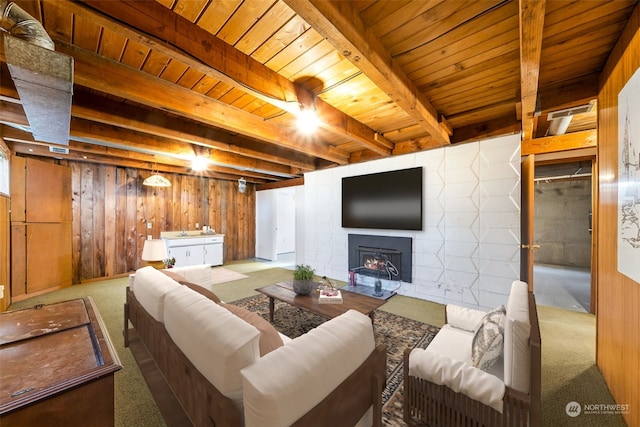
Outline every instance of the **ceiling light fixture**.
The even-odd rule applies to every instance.
[[[197,171],[203,171],[207,169],[208,163],[208,159],[202,156],[197,156],[192,159],[191,166],[192,170]]]
[[[300,131],[306,134],[310,134],[314,132],[318,127],[320,122],[315,110],[316,109],[310,108],[305,108],[301,106],[301,110],[298,116],[297,124]]]
[[[143,185],[155,187],[170,187],[171,185],[170,181],[158,174],[155,174],[148,177],[143,181]]]
[[[154,170],[152,170],[152,175],[148,177],[143,181],[143,185],[154,187],[170,187],[172,183],[157,172],[153,174]]]

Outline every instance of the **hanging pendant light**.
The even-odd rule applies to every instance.
[[[152,175],[148,177],[143,181],[143,185],[154,187],[171,187],[171,182],[157,172],[154,173],[154,171],[152,168]]]
[[[143,181],[143,185],[155,187],[170,187],[171,185],[170,181],[159,174],[155,174],[148,177]]]

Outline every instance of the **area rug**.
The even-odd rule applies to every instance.
[[[227,269],[223,267],[213,267],[212,270],[212,285],[215,284],[227,282],[237,280],[243,279],[249,277],[249,276]]]
[[[382,397],[383,405],[383,424],[390,426],[405,426],[402,417],[402,409],[403,353],[406,348],[426,348],[437,332],[439,328],[381,310],[376,310],[374,329],[376,344],[383,344],[387,351],[387,383]],[[276,301],[274,313],[274,325],[278,331],[292,338],[299,336],[323,323],[326,319],[292,306],[286,303]],[[257,313],[267,320],[269,315],[268,298],[263,295],[259,295],[232,302],[232,304],[240,306]]]

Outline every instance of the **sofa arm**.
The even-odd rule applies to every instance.
[[[483,311],[459,306],[451,304],[447,304],[446,307],[446,323],[454,327],[472,332],[475,332],[482,319],[487,313]]]
[[[448,387],[457,393],[461,393],[490,407],[502,413],[503,407],[503,399],[506,388],[504,384],[500,379],[465,362],[456,360],[424,349],[414,349],[409,356],[409,375],[421,378],[430,382]]]

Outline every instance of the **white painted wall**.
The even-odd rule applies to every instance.
[[[413,283],[402,283],[399,294],[442,303],[454,303],[475,308],[490,309],[506,302],[511,283],[519,278],[520,260],[520,135],[511,135],[503,137],[339,167],[305,174],[305,185],[297,204],[299,226],[296,239],[296,263],[308,263],[316,269],[316,274],[346,281],[348,272],[347,237],[349,233],[413,237]],[[346,229],[341,227],[341,177],[408,168],[422,166],[424,171],[424,231]]]

